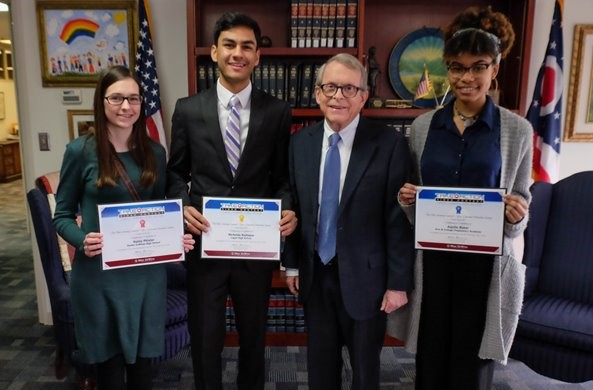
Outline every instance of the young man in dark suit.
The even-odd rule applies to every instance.
[[[303,302],[308,330],[308,368],[309,390],[341,390],[342,346],[346,344],[353,372],[352,390],[379,390],[380,357],[386,326],[386,315],[407,303],[407,290],[412,286],[412,230],[396,199],[398,188],[407,181],[410,164],[409,148],[403,136],[388,127],[374,123],[359,115],[368,97],[366,70],[356,58],[347,54],[338,54],[327,61],[320,70],[316,82],[315,97],[324,115],[324,120],[295,134],[291,141],[289,152],[289,166],[295,210],[299,219],[299,225],[294,235],[288,238],[286,248],[287,286]]]
[[[282,218],[279,222],[279,232],[286,237],[296,228],[296,217],[292,209],[288,176],[287,153],[290,134],[291,114],[289,105],[254,88],[250,81],[252,71],[259,62],[260,28],[254,20],[244,14],[226,13],[216,22],[211,57],[217,64],[220,74],[217,85],[197,95],[178,99],[172,121],[171,155],[168,165],[168,196],[182,198],[187,231],[195,235],[208,231],[209,223],[202,213],[202,196],[253,198],[282,198]],[[200,251],[194,250],[187,256],[188,286],[188,312],[195,383],[197,389],[222,389],[221,355],[225,334],[225,308],[228,293],[233,300],[240,346],[237,385],[240,390],[263,390],[265,381],[265,362],[264,357],[267,310],[273,269],[278,265],[274,262],[243,260],[223,260],[201,259]]]

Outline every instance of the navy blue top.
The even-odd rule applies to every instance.
[[[499,110],[488,96],[487,101],[476,122],[465,129],[461,135],[453,121],[453,111],[454,99],[443,108],[435,113],[430,126],[421,160],[421,171],[423,184],[429,186],[444,186],[490,188],[496,188],[500,186],[500,176],[502,161],[500,149],[500,119]]]

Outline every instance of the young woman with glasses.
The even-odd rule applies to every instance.
[[[152,385],[151,359],[160,356],[164,349],[164,332],[166,313],[166,273],[163,263],[138,267],[102,270],[103,237],[99,228],[97,204],[125,203],[137,200],[163,199],[165,195],[166,168],[166,155],[163,147],[149,138],[146,132],[144,106],[139,82],[127,67],[116,66],[106,70],[98,81],[94,98],[94,129],[88,134],[75,139],[67,146],[61,169],[54,223],[59,234],[77,249],[72,267],[71,284],[71,298],[73,307],[76,338],[82,360],[89,364],[97,364],[97,381],[100,389],[150,389]],[[188,234],[180,238],[186,251],[193,249],[193,238]],[[136,192],[124,184],[126,174]],[[81,227],[75,222],[79,210],[82,217]]]
[[[470,7],[458,15],[445,30],[444,58],[448,71],[448,81],[455,98],[443,108],[422,115],[413,122],[410,137],[410,146],[415,163],[414,179],[399,190],[398,201],[411,221],[415,222],[414,207],[417,185],[434,186],[484,188],[505,188],[504,205],[504,234],[502,255],[434,250],[417,250],[415,271],[415,288],[411,296],[406,333],[398,333],[402,313],[396,312],[389,321],[389,331],[406,340],[406,349],[416,353],[416,390],[466,390],[491,389],[494,361],[506,362],[516,327],[523,295],[524,266],[514,256],[510,240],[520,235],[527,224],[532,153],[532,128],[528,121],[506,109],[496,105],[487,93],[499,70],[500,62],[509,52],[514,40],[514,33],[507,17],[488,8]]]

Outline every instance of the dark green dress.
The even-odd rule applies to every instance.
[[[66,148],[61,169],[54,223],[59,234],[77,249],[71,273],[71,299],[73,307],[76,338],[82,359],[88,363],[101,362],[122,353],[127,364],[134,363],[137,357],[156,357],[162,354],[164,347],[164,330],[166,311],[166,272],[163,264],[102,271],[101,256],[86,257],[82,248],[85,235],[89,232],[99,232],[97,204],[131,202],[132,198],[122,181],[117,186],[98,189],[95,184],[98,174],[98,165],[94,137],[83,136],[70,143]],[[162,146],[152,141],[158,173],[156,184],[148,189],[139,185],[140,170],[128,152],[118,154],[142,200],[163,199],[165,195],[166,170],[166,155]],[[80,208],[83,223],[79,229],[75,219]]]

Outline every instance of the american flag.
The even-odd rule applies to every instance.
[[[418,86],[415,95],[414,100],[421,98],[423,98],[429,95],[432,89],[432,83],[429,79],[427,66],[425,64],[423,73],[418,84]]]
[[[527,114],[527,118],[532,124],[534,130],[533,149],[534,147],[532,176],[534,180],[555,183],[559,177],[559,165],[563,79],[563,46],[562,23],[562,12],[563,0],[556,0],[553,19],[545,58],[538,74],[532,102]]]
[[[139,0],[138,12],[139,30],[139,37],[137,46],[135,71],[140,78],[145,100],[145,112],[147,120],[147,131],[150,137],[162,144],[167,150],[167,144],[163,125],[159,86],[156,68],[156,62],[152,45],[149,16],[143,0]]]

